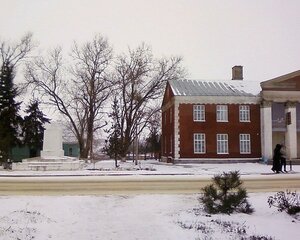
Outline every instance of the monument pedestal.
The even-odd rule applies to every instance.
[[[83,168],[83,164],[84,162],[72,157],[64,156],[64,152],[62,148],[62,129],[57,123],[47,124],[44,134],[43,149],[41,152],[41,157],[31,158],[27,159],[23,159],[21,163],[12,163],[12,170],[40,170],[44,171],[53,170],[51,171],[62,170],[66,171],[73,170],[78,170]]]
[[[25,171],[29,170],[36,171],[67,171],[78,170],[82,169],[84,161],[81,161],[75,158],[68,157],[64,157],[57,159],[43,159],[39,157],[35,158],[23,159],[21,163],[13,163],[12,168],[12,170],[16,170]]]

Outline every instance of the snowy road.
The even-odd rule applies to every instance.
[[[78,176],[74,177],[69,176],[63,177],[0,177],[0,195],[76,195],[121,194],[134,194],[157,193],[177,194],[178,193],[199,193],[199,190],[211,182],[211,178],[206,176],[182,176],[178,175],[154,176],[131,176]],[[298,174],[282,174],[280,175],[262,175],[242,176],[242,179],[248,192],[272,192],[289,189],[292,190],[300,190],[300,178]]]

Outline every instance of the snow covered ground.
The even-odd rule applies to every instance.
[[[84,239],[123,240],[139,239],[143,240],[190,239],[196,240],[241,239],[245,240],[264,239],[289,240],[298,239],[300,223],[300,219],[292,217],[284,212],[278,212],[276,208],[269,208],[267,201],[268,196],[274,195],[274,193],[249,193],[249,201],[256,211],[252,214],[206,215],[198,201],[199,194],[168,195],[164,194],[120,195],[65,196],[8,196],[0,195],[0,239],[6,240],[17,239],[25,240],[30,239],[55,239],[59,240],[72,239]],[[114,169],[114,161],[104,161],[96,163],[95,170],[87,170],[94,167],[90,165],[85,170],[73,172],[16,172],[1,170],[0,176],[34,175],[113,175],[132,174],[136,175],[155,174],[162,176],[170,174],[191,175],[205,175],[209,176],[226,171],[239,170],[242,175],[249,175],[253,176],[270,173],[271,166],[260,164],[247,163],[241,164],[230,164],[172,165],[149,160],[141,162],[140,166],[135,166],[132,162],[122,163],[118,170]],[[300,166],[293,166],[293,174],[299,175]]]
[[[178,164],[174,165],[161,162],[154,160],[139,161],[137,166],[131,161],[117,163],[121,166],[119,168],[115,168],[115,163],[112,161],[106,160],[108,161],[99,161],[94,164],[87,164],[83,170],[77,171],[8,171],[0,170],[0,176],[41,175],[171,175],[191,175],[212,176],[219,173],[237,170],[240,171],[240,175],[259,175],[272,173],[270,165],[258,163],[241,163],[219,164]],[[300,174],[300,165],[294,165],[291,172],[295,174]],[[287,170],[290,171],[290,166],[287,166]]]
[[[224,215],[220,214],[209,216],[203,212],[197,199],[200,195],[135,195],[123,196],[119,195],[95,196],[42,196],[38,197],[18,196],[0,196],[0,239],[8,240],[13,239],[39,239],[43,240],[48,239],[64,240],[69,239],[79,239],[92,240],[96,239],[113,240],[126,240],[139,239],[143,240],[190,239],[232,240],[241,239],[264,239],[291,240],[296,239],[299,234],[300,221],[285,213],[279,212],[274,208],[269,208],[267,202],[268,193],[261,194],[253,193],[250,197],[250,202],[256,211],[252,215],[240,214]],[[250,238],[257,235],[262,238]]]

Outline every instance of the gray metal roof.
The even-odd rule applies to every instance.
[[[260,87],[260,83],[256,82],[252,82],[240,80],[216,81],[191,80],[185,80],[176,80],[168,81],[171,87],[174,95],[181,96],[249,96],[256,96],[260,93],[261,89]]]

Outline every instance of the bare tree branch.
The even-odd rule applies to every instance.
[[[160,97],[167,81],[170,80],[180,78],[184,76],[184,71],[180,65],[182,60],[180,57],[154,59],[151,49],[143,43],[141,46],[134,50],[129,49],[129,54],[119,56],[116,64],[114,77],[117,84],[117,90],[115,95],[120,105],[120,113],[121,139],[124,146],[123,156],[125,156],[130,145],[137,136],[149,125],[152,115],[156,113],[160,108],[154,105],[155,100]]]
[[[80,46],[75,42],[71,52],[72,62],[67,67],[62,58],[62,51],[59,47],[48,53],[48,58],[37,57],[32,63],[27,65],[27,72],[26,77],[28,84],[32,85],[43,96],[48,98],[48,104],[55,106],[63,116],[67,118],[76,137],[80,146],[80,154],[83,159],[93,155],[93,144],[95,132],[105,126],[106,122],[102,120],[102,109],[109,96],[112,83],[108,76],[108,70],[112,57],[112,49],[109,45],[106,39],[98,35],[92,40]]]
[[[32,39],[32,33],[26,33],[21,39],[18,43],[12,44],[8,43],[4,41],[0,43],[0,48],[1,62],[2,60],[1,65],[6,64],[14,68],[21,60],[25,59],[32,50],[34,46]]]

